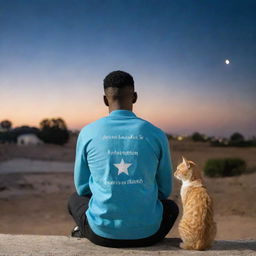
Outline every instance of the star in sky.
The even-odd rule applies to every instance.
[[[124,174],[129,175],[128,172],[128,168],[133,164],[127,163],[125,163],[123,159],[122,159],[120,163],[118,164],[114,164],[116,168],[117,166],[118,170],[118,175],[122,174],[120,173],[126,173]]]

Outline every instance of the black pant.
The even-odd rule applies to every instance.
[[[128,240],[120,239],[114,239],[106,238],[99,236],[92,231],[88,223],[87,218],[85,212],[88,208],[88,204],[91,197],[91,195],[83,196],[79,196],[75,191],[70,197],[68,201],[68,208],[69,212],[79,227],[82,235],[88,239],[95,244],[108,247],[114,247],[118,248],[125,247],[132,247],[149,246],[154,244],[162,240],[168,233],[172,227],[179,213],[179,210],[177,205],[174,201],[170,200],[160,200],[163,205],[163,216],[160,228],[156,233],[148,237],[140,239]]]

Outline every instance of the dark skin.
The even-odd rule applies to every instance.
[[[137,93],[135,92],[133,87],[128,86],[123,88],[110,87],[105,89],[105,94],[103,97],[104,102],[106,106],[108,106],[109,110],[109,114],[110,113],[115,110],[127,110],[132,111],[133,109],[133,105],[137,100]]]

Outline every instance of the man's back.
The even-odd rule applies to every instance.
[[[172,169],[168,141],[165,134],[158,128],[148,122],[137,117],[133,112],[126,110],[116,110],[111,112],[109,116],[102,118],[97,121],[86,126],[81,131],[77,142],[77,146],[74,178],[77,191],[79,195],[92,194],[86,215],[91,228],[97,235],[108,238],[119,239],[137,239],[147,237],[155,233],[159,228],[162,218],[163,207],[159,199],[164,199],[168,197],[171,191],[172,180],[171,175]]]

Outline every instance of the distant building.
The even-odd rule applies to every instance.
[[[36,145],[43,144],[43,142],[34,134],[24,134],[17,137],[17,144],[20,145]]]
[[[182,141],[190,139],[189,138],[189,136],[185,134],[181,135],[174,135],[173,138],[178,141]]]
[[[179,136],[178,135],[177,140],[180,141],[184,140],[184,137],[183,136]]]

